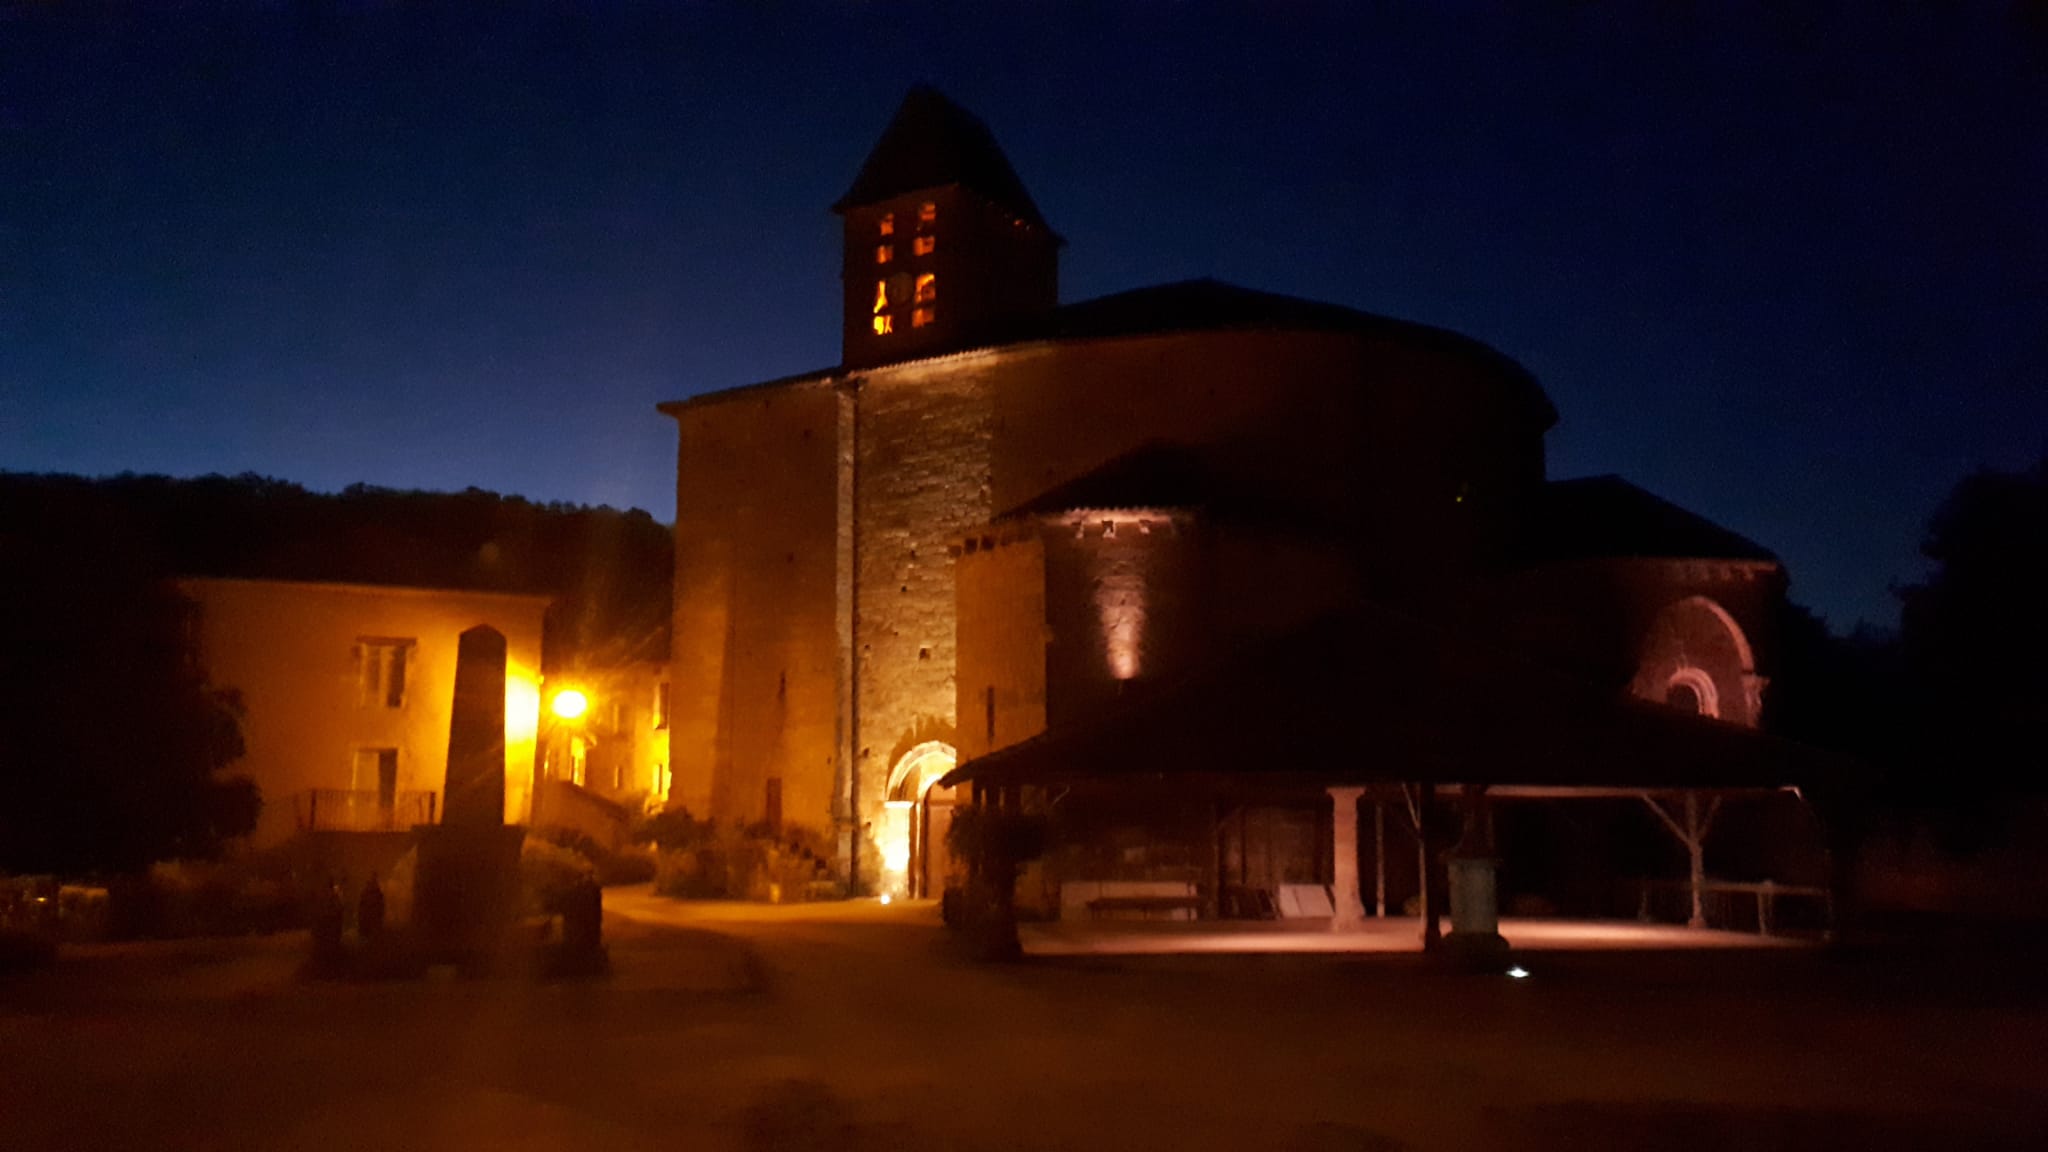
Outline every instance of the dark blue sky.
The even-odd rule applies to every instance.
[[[655,402],[836,363],[836,221],[827,212],[911,82],[932,81],[988,121],[1068,247],[1062,277],[1067,300],[1202,274],[1433,323],[1475,334],[1531,366],[1563,412],[1550,443],[1553,476],[1618,471],[1779,550],[1800,598],[1841,624],[1895,618],[1887,584],[1916,575],[1919,529],[1946,489],[1973,467],[2021,465],[2048,447],[2048,35],[2004,5],[1533,4],[1514,16],[1429,4],[1300,5],[768,4],[424,15],[393,5],[251,5],[243,9],[0,4],[0,469],[267,473],[327,490],[355,483],[504,491],[673,512],[673,440]]]

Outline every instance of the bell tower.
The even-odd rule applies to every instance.
[[[1058,250],[1064,241],[1051,230],[988,129],[974,116],[932,88],[920,85],[911,89],[849,189],[832,208],[844,220],[842,365],[864,367],[968,348],[997,337],[1027,317],[1056,307]]]

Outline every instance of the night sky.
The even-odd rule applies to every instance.
[[[1532,4],[1518,17],[1425,4],[1084,7],[914,3],[603,9],[593,16],[506,4],[447,18],[386,5],[251,5],[230,19],[192,6],[0,5],[0,469],[264,473],[328,490],[363,482],[673,509],[674,443],[654,403],[837,362],[837,219],[828,214],[910,83],[930,81],[988,121],[1054,227],[1065,235],[1064,299],[1205,275],[1455,328],[1489,342],[1534,369],[1563,414],[1549,442],[1554,477],[1618,471],[1781,552],[1801,599],[1840,625],[1896,619],[1888,584],[1917,575],[1920,527],[1949,486],[1973,467],[2018,467],[2048,448],[2048,34],[2004,5]]]

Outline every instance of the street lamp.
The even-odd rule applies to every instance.
[[[556,717],[566,720],[574,720],[583,716],[588,709],[588,699],[581,691],[572,688],[559,691],[553,698],[550,708]]]

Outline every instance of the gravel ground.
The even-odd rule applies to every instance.
[[[1526,981],[1439,972],[1412,955],[1062,956],[985,968],[954,959],[930,905],[779,907],[675,904],[629,889],[607,895],[614,978],[594,986],[440,980],[386,984],[309,983],[296,977],[303,938],[81,950],[51,971],[0,981],[0,1149],[1054,1149],[1959,1149],[2037,1148],[2047,1116],[2048,1006],[2009,964],[1837,957],[1799,950],[1534,954]]]

